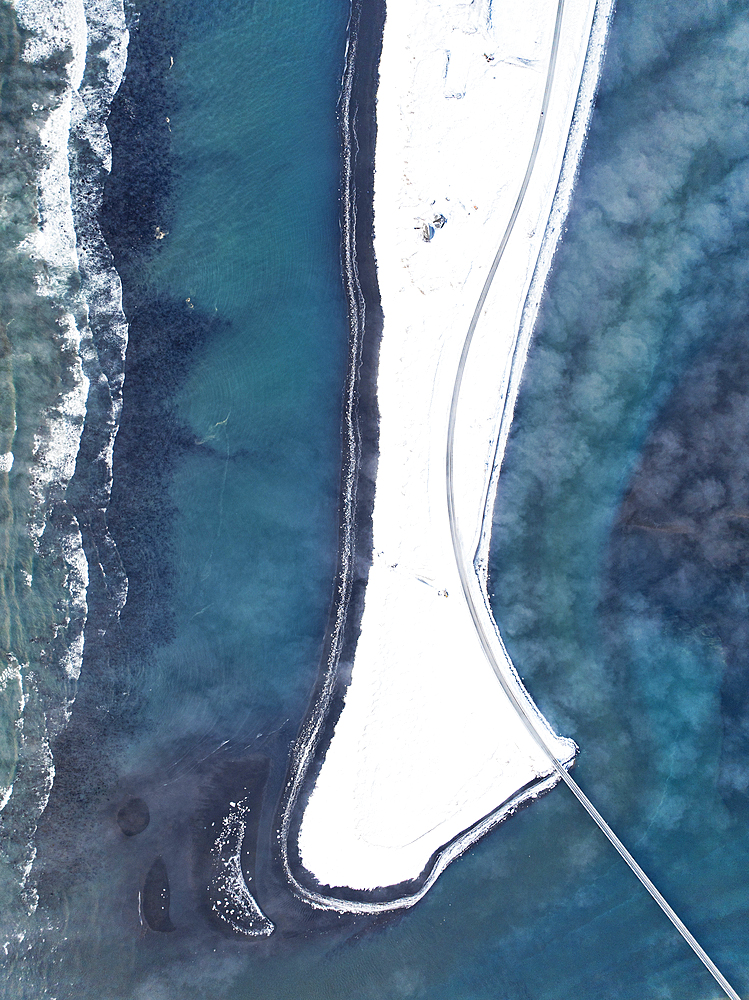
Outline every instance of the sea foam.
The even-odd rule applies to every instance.
[[[56,397],[43,406],[29,452],[12,447],[0,457],[0,471],[18,476],[28,485],[25,525],[36,555],[17,569],[27,592],[34,589],[34,572],[63,558],[64,571],[56,576],[62,589],[52,620],[35,624],[52,639],[37,648],[39,656],[17,664],[3,683],[18,687],[18,760],[14,780],[0,790],[0,808],[5,808],[10,837],[2,856],[17,870],[25,907],[33,911],[37,901],[32,876],[36,824],[47,803],[54,779],[53,742],[68,722],[83,659],[89,572],[77,510],[67,502],[68,488],[74,474],[84,429],[98,443],[99,489],[89,505],[104,513],[109,498],[113,444],[119,420],[127,326],[122,309],[120,283],[97,221],[104,182],[111,168],[111,151],[105,122],[125,69],[128,36],[122,0],[14,0],[13,9],[25,37],[19,60],[44,80],[57,79],[57,89],[49,82],[44,103],[30,104],[29,146],[18,144],[36,166],[37,222],[18,244],[18,260],[32,263],[38,301],[44,304],[44,315],[54,317],[50,353],[58,369]],[[94,427],[88,417],[87,401],[94,384],[98,400],[108,394],[108,413],[97,406]],[[125,600],[126,582],[120,570],[110,590],[117,611]],[[100,344],[107,345],[107,363],[100,361]]]

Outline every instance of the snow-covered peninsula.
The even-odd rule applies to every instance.
[[[524,801],[558,781],[549,752],[566,765],[574,758],[575,745],[553,733],[528,696],[504,649],[486,598],[486,552],[498,475],[527,347],[549,267],[567,209],[598,79],[613,0],[529,0],[521,6],[507,0],[402,0],[387,6],[376,108],[377,134],[374,170],[374,246],[383,317],[376,386],[379,446],[371,520],[371,562],[343,706],[321,751],[313,726],[298,758],[305,771],[314,752],[319,769],[308,785],[295,835],[300,889],[313,904],[353,910],[375,910],[413,904],[452,859]],[[494,672],[497,668],[541,736],[534,739]]]

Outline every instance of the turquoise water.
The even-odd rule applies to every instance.
[[[257,3],[250,9],[230,4],[211,11],[210,25],[198,15],[183,39],[169,79],[179,107],[169,116],[175,177],[167,236],[141,275],[149,290],[223,324],[204,346],[196,348],[183,384],[175,394],[173,411],[194,446],[175,463],[168,489],[175,509],[173,531],[174,578],[171,585],[176,641],[159,649],[152,693],[153,726],[168,742],[163,705],[177,694],[181,700],[173,725],[182,739],[190,725],[183,713],[197,712],[197,736],[215,715],[236,726],[239,703],[280,725],[287,698],[295,704],[315,676],[334,573],[339,457],[340,395],[346,357],[347,319],[339,275],[337,98],[347,12],[344,5],[306,6],[303,16],[293,7]]]
[[[130,65],[148,76],[153,125],[142,126],[164,184],[152,200],[131,209],[144,222],[129,244],[117,248],[132,336],[110,523],[131,584],[128,606],[102,642],[92,637],[71,725],[57,752],[57,781],[39,835],[39,906],[5,968],[8,996],[142,1000],[216,997],[310,1000],[660,998],[711,1000],[720,994],[709,977],[578,807],[561,788],[513,818],[448,869],[422,904],[382,925],[326,932],[293,912],[282,928],[285,902],[267,870],[259,873],[261,902],[281,930],[266,943],[225,938],[194,907],[200,875],[190,860],[200,821],[241,778],[243,761],[262,753],[272,766],[264,815],[269,820],[320,659],[336,561],[340,413],[348,332],[339,268],[337,95],[342,71],[348,6],[340,0],[203,4],[150,0],[141,7],[142,46]],[[749,989],[745,927],[749,870],[743,813],[723,789],[726,646],[715,612],[690,619],[675,596],[624,575],[619,510],[631,486],[648,478],[640,457],[659,431],[671,430],[687,374],[729,333],[740,336],[747,311],[746,48],[749,20],[746,4],[621,1],[615,18],[599,101],[567,230],[546,295],[500,484],[492,554],[493,605],[514,660],[548,718],[581,745],[576,777],[739,990]],[[148,932],[138,921],[138,891],[156,855],[169,870],[173,934]],[[113,817],[130,794],[147,800],[152,821],[140,836],[124,839]],[[128,149],[115,145],[114,176],[126,176]]]

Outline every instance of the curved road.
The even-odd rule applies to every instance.
[[[556,19],[544,95],[534,142],[519,194],[475,308],[463,346],[454,386],[449,417],[446,457],[446,476],[448,511],[452,544],[463,591],[482,648],[502,688],[534,741],[543,752],[556,772],[705,966],[729,998],[737,1000],[741,998],[670,905],[606,822],[559,760],[547,741],[548,733],[543,722],[518,693],[516,681],[511,671],[509,658],[491,617],[471,559],[463,552],[457,525],[453,476],[453,455],[458,402],[467,358],[476,328],[492,283],[522,206],[536,161],[550,100],[561,34],[564,0],[558,0]],[[500,662],[494,649],[498,642],[504,663]]]

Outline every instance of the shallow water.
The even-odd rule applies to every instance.
[[[565,791],[558,789],[512,819],[454,864],[417,908],[382,925],[325,932],[286,905],[267,867],[257,873],[261,904],[288,929],[263,943],[224,937],[205,919],[191,849],[201,826],[250,780],[247,761],[267,756],[271,768],[263,815],[268,821],[319,662],[335,572],[341,400],[348,334],[339,267],[337,95],[342,71],[348,6],[342,2],[173,3],[144,2],[130,51],[130,73],[110,120],[115,151],[104,224],[122,277],[131,337],[109,522],[131,586],[122,619],[99,640],[95,609],[74,716],[56,748],[56,783],[39,833],[39,907],[10,951],[5,973],[8,996],[142,1000],[212,997],[518,1000],[648,997],[713,1000],[718,988]],[[600,97],[563,245],[555,260],[501,478],[492,553],[494,608],[514,660],[547,717],[582,747],[575,775],[740,992],[749,988],[744,922],[749,894],[742,777],[741,641],[724,627],[740,613],[744,579],[738,557],[696,605],[685,600],[677,566],[698,566],[699,553],[658,550],[665,568],[644,579],[636,560],[655,566],[653,553],[632,548],[631,524],[670,525],[646,504],[660,475],[680,498],[679,463],[658,462],[657,443],[677,431],[691,442],[703,424],[676,420],[689,407],[698,416],[710,357],[745,351],[747,217],[746,4],[621,1],[614,21]],[[138,919],[138,893],[157,856],[169,872],[173,933],[147,931]],[[738,493],[724,508],[741,512],[739,459],[689,474]],[[131,795],[147,800],[151,819],[145,832],[125,839],[116,812]],[[694,519],[691,541],[715,506],[684,501],[673,520]],[[738,399],[732,423],[704,416],[713,443],[743,427]]]

